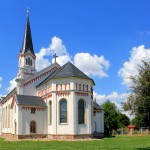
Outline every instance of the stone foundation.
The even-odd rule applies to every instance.
[[[30,139],[43,138],[47,138],[47,135],[45,134],[31,134],[27,135],[18,135],[18,139]]]
[[[84,139],[91,138],[94,136],[92,134],[88,134],[74,135],[61,135],[57,134],[59,135],[48,135],[48,139],[72,139],[70,140],[77,139]]]
[[[8,139],[8,140],[12,140],[27,139],[43,139],[43,138],[52,140],[54,139],[58,140],[57,139],[63,140],[63,139],[67,140],[80,139],[86,139],[93,138],[93,134],[88,134],[72,135],[59,135],[61,134],[53,135],[40,134],[36,134],[20,135],[16,135],[8,133],[4,133],[3,132],[2,137]]]
[[[2,133],[2,137],[8,139],[8,140],[12,140],[25,139],[32,139],[41,138],[39,139],[43,138],[47,138],[47,135],[45,134],[35,134],[21,135],[16,135],[8,133]]]

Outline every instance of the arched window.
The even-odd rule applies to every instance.
[[[66,99],[62,99],[60,102],[60,123],[67,123],[67,103]]]
[[[26,64],[30,65],[30,58],[28,58],[28,63]]]
[[[10,126],[10,104],[8,107],[8,129]]]
[[[83,100],[79,100],[78,105],[78,124],[84,124],[85,122],[85,104]]]
[[[14,121],[14,132],[15,136],[17,132],[17,124],[15,119]]]
[[[30,124],[30,133],[36,133],[36,122],[35,121],[31,121]]]
[[[28,59],[26,59],[26,66],[28,63]]]
[[[6,120],[5,128],[7,128],[7,105],[6,108],[6,119],[5,122]]]
[[[52,122],[52,101],[50,101],[49,104],[49,124],[53,123]]]
[[[32,67],[32,59],[30,59],[30,64]]]

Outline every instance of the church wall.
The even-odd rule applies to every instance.
[[[2,105],[0,103],[0,136],[2,133]]]
[[[76,116],[77,124],[77,134],[91,134],[92,132],[92,128],[91,123],[92,125],[91,116],[91,97],[89,96],[77,96],[76,99],[77,111],[78,109],[78,101],[81,99],[85,101],[85,124],[78,124],[78,112]]]
[[[52,135],[58,134],[62,135],[63,134],[69,134],[73,135],[84,134],[90,134],[92,133],[91,118],[91,100],[92,102],[91,95],[91,87],[93,86],[89,80],[87,80],[75,78],[65,79],[66,78],[62,79],[53,80],[48,82],[44,85],[38,88],[38,92],[42,93],[42,91],[46,89],[46,92],[43,93],[47,95],[41,95],[47,103],[48,106],[49,104],[50,99],[52,103],[52,124],[49,124],[49,118],[48,119],[48,134],[54,134]],[[84,99],[86,102],[86,124],[82,125],[78,125],[78,100],[80,99]],[[59,101],[63,98],[65,98],[67,101],[67,118],[67,123],[63,124],[60,124],[59,121]],[[49,98],[48,94],[49,96],[49,91],[48,87],[50,87],[51,85],[51,94]],[[79,89],[79,85],[81,85],[81,89]],[[83,90],[83,86],[84,84],[84,88]],[[81,94],[82,96],[79,95]],[[87,88],[88,86],[88,90]],[[67,91],[67,95],[66,93]],[[57,104],[56,102],[57,100]],[[49,117],[49,113],[48,116]]]
[[[36,131],[37,131],[36,134],[47,134],[47,126],[46,122],[47,124],[46,118],[47,120],[46,108],[38,109],[37,111],[37,108],[35,114],[31,114],[31,109],[29,108],[21,108],[22,110],[22,132],[20,133],[21,135],[24,134],[22,135],[26,134],[30,134],[30,123],[31,121],[35,121],[36,123],[36,128],[37,126]]]
[[[2,129],[2,133],[11,133],[12,131],[12,121],[13,117],[12,112],[11,105],[13,97],[11,97],[3,104],[2,105],[2,119],[1,117],[2,121],[2,125],[1,123]]]
[[[57,122],[57,134],[74,134],[73,126],[74,124],[74,118],[73,113],[74,113],[73,109],[74,111],[73,104],[73,96],[72,92],[68,95],[70,96],[57,96],[57,109],[58,113]],[[60,110],[59,106],[60,100],[63,98],[67,100],[67,123],[60,123]]]
[[[57,64],[53,64],[55,65],[52,65],[46,68],[34,75],[27,79],[26,80],[24,83],[23,88],[23,95],[28,95],[37,96],[37,91],[36,86],[40,83],[54,70],[51,69],[55,67],[59,68],[60,66]],[[52,71],[46,74],[46,71],[47,73],[50,69]]]
[[[98,132],[102,132],[103,134],[104,130],[104,110],[100,111],[102,112],[96,112],[93,118],[94,119],[93,126],[93,130],[92,128],[93,132],[95,131]]]

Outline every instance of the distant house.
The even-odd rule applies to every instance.
[[[54,56],[55,62],[46,68],[38,72],[36,70],[36,56],[34,52],[30,27],[29,16],[27,18],[23,42],[22,47],[20,51],[18,59],[19,65],[17,77],[16,81],[17,85],[6,97],[2,99],[0,103],[1,107],[0,118],[0,123],[1,133],[3,137],[23,139],[24,138],[38,138],[61,139],[88,138],[92,138],[95,132],[103,134],[104,130],[104,111],[97,103],[93,101],[93,86],[95,85],[94,81],[75,66],[70,62],[66,63],[65,65],[61,66],[56,62],[56,55]]]

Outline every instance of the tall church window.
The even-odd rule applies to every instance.
[[[10,126],[10,104],[8,107],[8,129]]]
[[[53,123],[52,122],[52,101],[50,101],[49,104],[49,124]]]
[[[61,101],[60,99],[60,123],[67,123],[67,103],[66,99],[62,99]]]
[[[79,91],[81,91],[81,84],[79,84]]]
[[[86,91],[88,91],[88,85],[86,85]]]
[[[36,133],[36,122],[35,121],[31,121],[30,124],[30,133]]]
[[[78,105],[78,124],[84,124],[85,122],[85,102],[83,100],[79,100]]]
[[[6,126],[5,126],[7,129],[7,105],[6,108]]]

